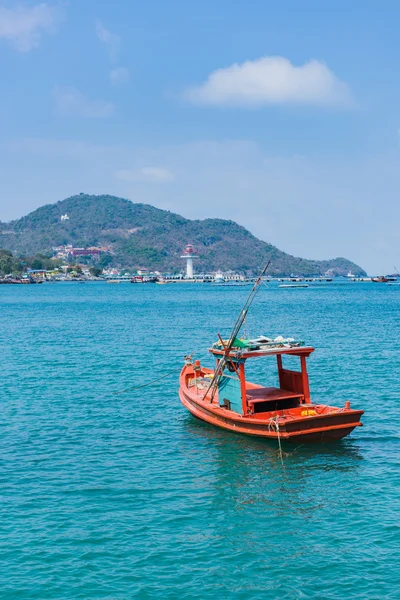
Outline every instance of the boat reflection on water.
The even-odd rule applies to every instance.
[[[199,499],[192,523],[201,522],[201,538],[190,539],[198,560],[199,539],[203,540],[206,551],[216,566],[219,579],[229,573],[232,577],[228,595],[221,594],[217,597],[264,598],[326,598],[325,594],[317,594],[321,572],[332,572],[332,566],[345,559],[348,541],[353,534],[358,542],[360,535],[357,527],[352,527],[352,519],[357,520],[359,513],[354,510],[354,485],[360,478],[363,462],[357,443],[351,440],[344,440],[332,445],[306,445],[297,447],[288,443],[290,453],[284,453],[282,466],[276,441],[250,437],[220,429],[188,416],[181,421],[183,449],[192,482],[197,492],[190,497]],[[296,587],[301,585],[302,594],[298,595]]]
[[[189,416],[181,422],[191,441],[191,449],[185,448],[185,452],[192,453],[203,462],[208,474],[207,478],[213,487],[212,500],[213,504],[229,506],[242,511],[249,505],[256,507],[263,512],[267,506],[269,511],[281,517],[292,517],[297,514],[303,518],[305,513],[331,507],[333,503],[345,502],[345,497],[348,491],[344,481],[350,486],[363,461],[357,440],[346,439],[332,445],[312,445],[308,444],[296,446],[290,443],[282,444],[283,460],[282,464],[277,443],[271,440],[260,439],[221,430],[200,420],[195,420]],[[336,479],[336,473],[341,477],[343,489],[333,490],[330,483]]]
[[[249,437],[240,433],[229,432],[216,428],[202,420],[186,415],[183,424],[185,431],[202,439],[202,445],[208,441],[214,446],[224,446],[224,453],[232,450],[235,466],[248,452],[253,462],[255,452],[261,453],[260,457],[265,468],[266,460],[271,460],[271,464],[277,463],[281,470],[282,466],[279,457],[279,449],[276,441],[257,437]],[[302,464],[310,460],[315,463],[317,458],[322,457],[321,464],[326,464],[326,458],[336,459],[341,458],[357,461],[363,460],[359,448],[359,442],[353,438],[344,438],[336,443],[321,445],[317,443],[313,444],[303,444],[295,445],[282,440],[282,446],[283,456],[287,458],[289,462],[284,466],[293,465]],[[349,468],[349,463],[335,463],[334,467],[340,470]]]

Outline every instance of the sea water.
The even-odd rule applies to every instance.
[[[188,599],[192,598],[283,599],[394,599],[399,597],[400,536],[399,527],[399,362],[400,352],[399,325],[400,287],[366,283],[290,289],[262,286],[246,324],[247,336],[297,336],[317,348],[308,361],[313,401],[342,406],[346,400],[365,411],[364,425],[343,441],[321,446],[285,446],[282,467],[276,443],[228,433],[193,419],[178,399],[178,377],[184,354],[195,351],[204,364],[212,364],[205,351],[219,332],[226,337],[250,289],[199,285],[129,285],[60,283],[30,286],[0,286],[1,411],[0,418],[0,598],[10,599]],[[254,367],[260,380],[269,374],[269,359]],[[139,390],[130,389],[174,371],[173,375]]]

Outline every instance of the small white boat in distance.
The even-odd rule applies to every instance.
[[[282,284],[277,287],[281,288],[307,288],[310,286],[307,284]]]
[[[219,271],[215,274],[213,282],[215,284],[223,284],[225,283],[225,279],[221,271]]]

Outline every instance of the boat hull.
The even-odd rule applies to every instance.
[[[300,443],[322,443],[342,439],[351,433],[356,427],[361,426],[360,418],[363,412],[349,409],[338,409],[321,405],[308,405],[308,409],[312,412],[312,416],[286,419],[281,417],[276,413],[259,415],[244,416],[225,409],[210,401],[207,397],[203,400],[201,393],[197,398],[182,384],[179,393],[182,404],[192,415],[212,425],[237,433],[258,437]],[[328,408],[333,412],[324,412]]]

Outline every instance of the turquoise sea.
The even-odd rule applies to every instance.
[[[364,425],[344,441],[324,446],[286,446],[282,468],[275,442],[262,441],[224,432],[193,419],[178,401],[178,373],[138,392],[114,393],[151,380],[181,366],[183,355],[194,350],[207,363],[206,349],[218,332],[227,335],[249,288],[223,288],[204,285],[172,286],[57,283],[33,286],[0,286],[1,411],[0,424],[0,599],[190,599],[194,598],[281,599],[396,599],[400,597],[399,461],[400,368],[400,287],[375,284],[328,285],[305,289],[281,289],[262,286],[247,323],[248,334],[299,336],[317,349],[308,362],[313,400],[342,405],[347,400],[365,410]]]

